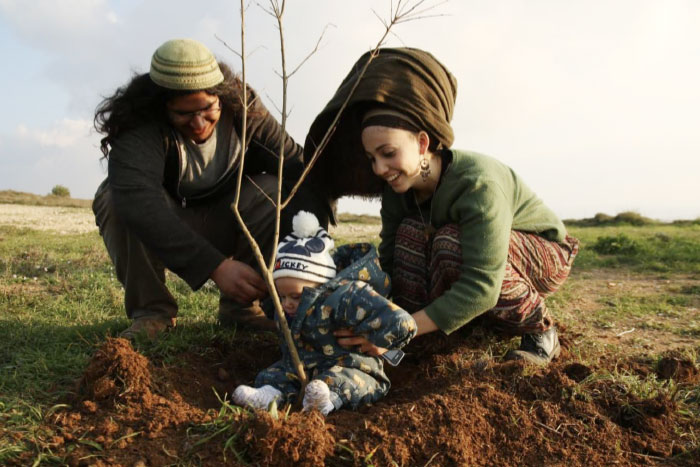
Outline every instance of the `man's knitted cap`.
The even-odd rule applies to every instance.
[[[150,71],[149,75],[152,81],[158,85],[169,89],[180,90],[202,90],[210,88],[224,81],[224,77],[214,56],[208,48],[198,41],[191,39],[174,39],[166,42],[159,47],[152,56]]]
[[[285,237],[278,247],[276,260],[273,273],[273,278],[292,277],[318,283],[323,283],[335,277],[336,273],[336,266],[330,254],[330,250],[334,247],[334,242],[325,229],[321,228],[314,214],[304,211],[300,211],[293,217],[293,232]]]

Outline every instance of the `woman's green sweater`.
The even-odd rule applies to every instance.
[[[505,271],[511,230],[535,233],[551,241],[563,241],[566,235],[565,227],[561,221],[509,167],[490,157],[472,152],[452,150],[452,162],[443,174],[430,203],[430,213],[423,209],[423,219],[437,229],[449,223],[459,226],[462,261],[460,277],[451,288],[425,308],[427,314],[444,333],[449,334],[479,315],[494,307],[498,299]],[[381,214],[382,221],[381,240],[379,248],[381,264],[385,271],[392,273],[396,230],[407,215],[417,214],[411,193],[397,194],[387,186],[383,192]]]

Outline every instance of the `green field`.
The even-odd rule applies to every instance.
[[[65,235],[0,225],[0,464],[8,463],[22,454],[38,462],[63,463],[65,458],[53,454],[50,441],[52,434],[44,429],[41,421],[70,395],[93,352],[108,336],[115,336],[127,326],[122,299],[122,291],[97,232]],[[679,349],[698,366],[700,321],[700,224],[617,225],[590,227],[570,226],[570,233],[581,240],[581,251],[570,280],[550,301],[552,310],[569,334],[570,352],[583,362],[588,363],[634,355],[653,361],[669,349]],[[177,329],[156,343],[138,342],[137,349],[162,365],[172,364],[184,351],[206,357],[214,341],[231,341],[236,332],[217,327],[214,320],[219,296],[213,287],[194,293],[177,277],[169,275],[168,282],[180,305],[179,323]],[[658,392],[663,383],[622,373],[601,372],[590,378],[618,378],[622,384],[642,395]],[[370,230],[344,230],[337,232],[340,242],[359,240],[376,241],[377,219],[364,216],[360,219],[342,218],[346,225],[370,225]],[[699,417],[700,386],[677,388],[678,409],[691,417]]]

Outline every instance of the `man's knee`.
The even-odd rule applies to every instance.
[[[98,187],[94,196],[92,207],[93,212],[95,216],[95,221],[100,230],[100,234],[102,234],[103,228],[110,217],[113,209],[111,191],[107,178]]]

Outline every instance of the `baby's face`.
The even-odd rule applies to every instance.
[[[317,287],[319,283],[291,277],[283,277],[275,280],[275,284],[284,312],[292,317],[296,314],[299,304],[301,296],[305,287],[309,287],[313,288]]]

